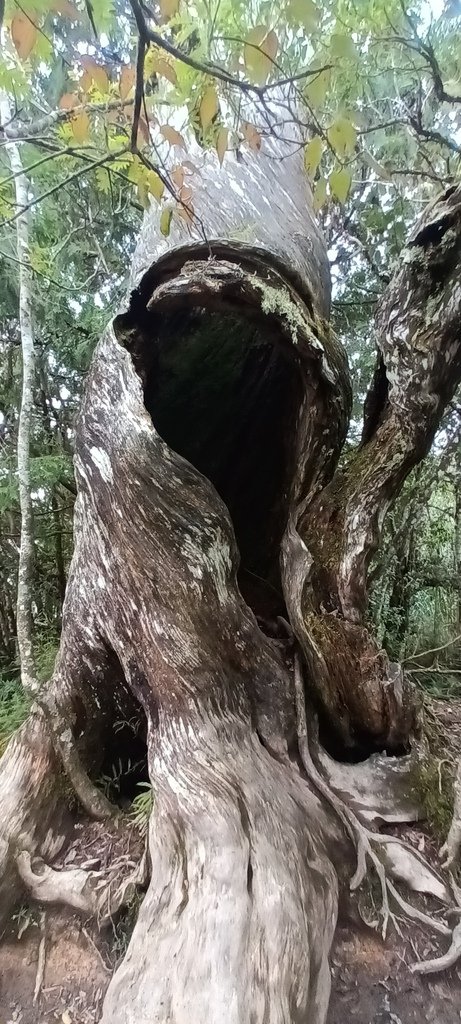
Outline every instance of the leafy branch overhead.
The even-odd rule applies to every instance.
[[[429,184],[435,179],[445,185],[459,175],[459,19],[432,18],[422,0],[409,10],[401,0],[382,5],[364,0],[358,5],[348,0],[331,0],[326,5],[309,0],[283,0],[245,5],[233,0],[161,0],[150,5],[138,0],[92,0],[91,4],[78,0],[8,0],[5,10],[0,82],[15,107],[10,123],[2,126],[2,136],[27,146],[32,171],[37,160],[31,149],[45,150],[59,168],[52,185],[58,186],[93,174],[98,187],[107,190],[115,176],[126,182],[141,207],[158,202],[164,226],[172,217],[193,218],[199,147],[214,148],[221,165],[227,154],[264,153],[264,137],[274,133],[304,147],[306,174],[313,185],[317,209],[349,202],[359,190],[372,186],[382,201],[400,189],[403,177],[415,169]],[[0,215],[5,223],[13,220],[11,183],[5,173],[0,188]],[[36,206],[49,191],[34,188],[30,206]]]

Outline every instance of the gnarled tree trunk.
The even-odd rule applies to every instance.
[[[77,432],[75,550],[65,601],[60,653],[37,728],[54,721],[54,742],[86,807],[98,814],[106,810],[85,774],[103,746],[119,705],[131,700],[145,713],[150,777],[156,794],[149,836],[151,879],[125,960],[108,989],[103,1019],[108,1024],[294,1022],[323,1023],[329,996],[328,954],[336,922],[339,865],[352,865],[351,827],[341,810],[334,812],[308,754],[302,690],[294,686],[293,661],[305,657],[308,689],[343,743],[376,747],[407,742],[413,721],[413,698],[401,675],[376,648],[363,622],[367,562],[386,508],[412,465],[424,454],[453,383],[445,379],[446,360],[437,348],[446,326],[434,327],[426,343],[423,380],[401,392],[410,375],[406,334],[395,351],[389,343],[414,266],[407,260],[384,306],[380,322],[381,355],[362,448],[347,470],[334,474],[349,422],[350,388],[345,356],[328,328],[330,290],[326,250],[315,221],[299,150],[267,141],[263,156],[227,159],[220,174],[215,157],[206,158],[195,185],[193,222],[178,218],[167,241],[159,233],[156,212],[147,215],[135,261],[130,305],[106,331],[92,363]],[[433,280],[434,315],[458,325],[459,308]],[[430,259],[439,242],[423,242],[416,236],[420,259]],[[410,333],[417,328],[414,306],[424,298],[413,281]],[[458,215],[453,196],[441,201],[444,218]],[[38,849],[42,837],[28,827],[29,849]],[[457,349],[451,360],[453,378],[460,371]],[[3,860],[14,870],[10,842]],[[16,754],[9,750],[5,769],[11,771]],[[26,793],[26,779],[21,774],[17,791]],[[41,808],[41,831],[51,813]]]

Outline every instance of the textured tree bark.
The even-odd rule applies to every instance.
[[[44,703],[57,748],[88,811],[105,813],[86,774],[128,695],[142,708],[147,725],[149,771],[156,796],[149,837],[151,880],[126,957],[109,988],[102,1019],[108,1024],[190,1024],[251,1024],[324,1024],[329,996],[328,954],[335,926],[340,874],[352,863],[350,820],[325,799],[326,785],[308,760],[306,730],[293,680],[293,644],[303,649],[310,684],[344,741],[376,744],[406,739],[412,719],[383,654],[377,654],[362,621],[366,565],[384,509],[415,456],[413,435],[403,443],[396,412],[375,405],[377,424],[368,443],[371,462],[359,454],[355,486],[346,473],[333,477],[348,425],[351,392],[344,354],[328,328],[330,290],[326,250],[314,219],[298,146],[266,141],[263,155],[226,160],[221,175],[214,154],[202,159],[194,194],[194,220],[176,220],[168,240],[159,235],[157,213],[148,213],[133,266],[133,288],[129,306],[106,331],[93,359],[77,431],[75,549],[65,600],[60,653]]]
[[[22,359],[22,394],[18,425],[17,460],[20,510],[21,514],[21,534],[18,569],[16,625],[22,684],[27,693],[35,693],[38,687],[33,649],[32,587],[34,551],[33,515],[30,480],[30,437],[35,373],[34,338],[32,315],[32,272],[30,268],[28,199],[27,179],[23,172],[22,162],[18,146],[13,141],[6,144],[11,171],[14,176],[15,198],[20,213],[16,223],[17,256],[20,263],[19,272],[19,313]],[[0,93],[0,123],[8,123],[11,118],[9,103],[5,94]]]

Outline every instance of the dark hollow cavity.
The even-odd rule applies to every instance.
[[[147,317],[135,343],[131,331],[129,347],[144,385],[144,400],[155,427],[164,441],[212,482],[229,510],[240,553],[239,583],[244,598],[263,619],[270,619],[284,611],[279,568],[280,544],[287,520],[290,490],[294,470],[296,429],[302,394],[300,370],[286,338],[277,339],[263,314],[252,316],[227,310],[212,310],[184,303],[181,307],[158,318]]]

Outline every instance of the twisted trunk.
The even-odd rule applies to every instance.
[[[65,600],[61,648],[43,708],[59,751],[86,808],[98,814],[107,811],[85,774],[107,741],[121,705],[133,701],[146,719],[149,771],[156,796],[149,837],[151,880],[126,957],[109,988],[102,1019],[109,1024],[260,1022],[325,1022],[329,992],[328,954],[336,919],[340,872],[351,866],[350,820],[324,800],[326,788],[306,755],[307,738],[293,681],[293,648],[301,648],[308,670],[308,686],[344,743],[393,744],[407,740],[413,719],[412,693],[374,644],[363,623],[366,566],[384,510],[414,461],[423,455],[435,418],[425,433],[403,425],[377,377],[373,428],[351,471],[333,475],[349,423],[350,389],[345,356],[328,328],[330,294],[326,251],[314,219],[298,146],[267,142],[264,156],[237,161],[229,156],[220,175],[213,155],[205,160],[195,185],[193,225],[178,218],[167,241],[158,234],[156,213],[147,214],[133,269],[133,289],[128,309],[107,329],[92,363],[77,431],[75,549]]]

